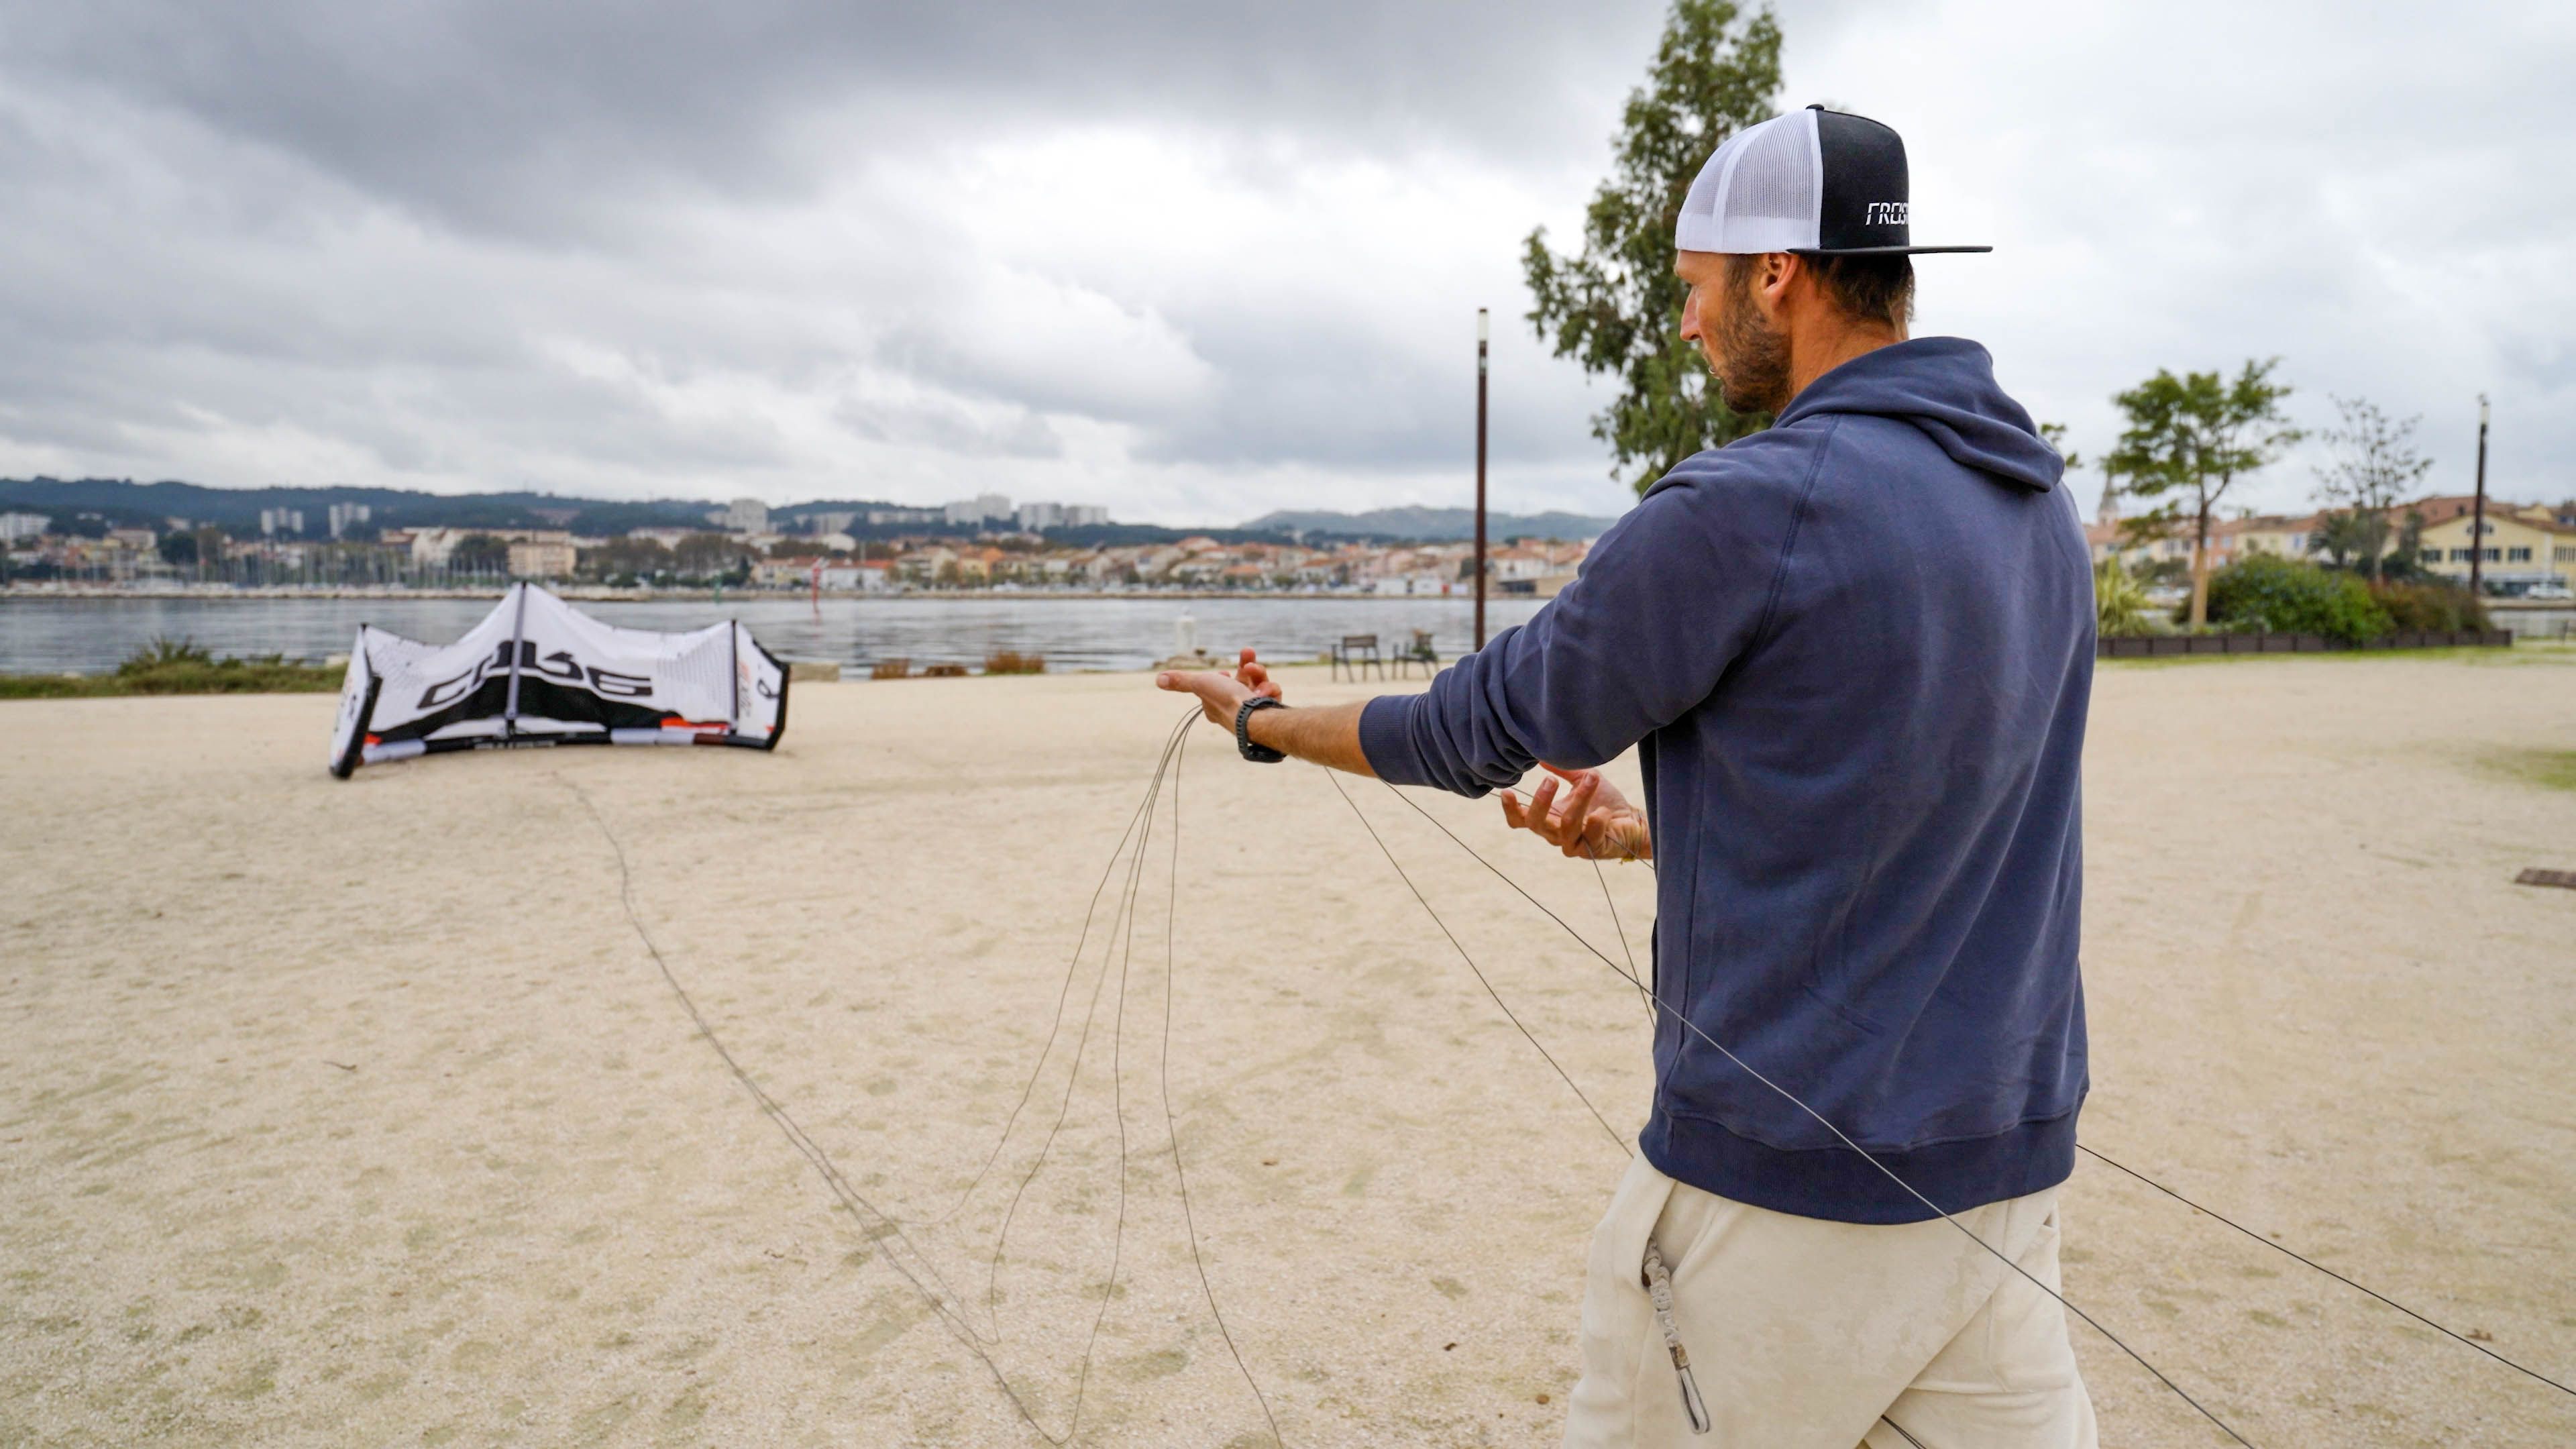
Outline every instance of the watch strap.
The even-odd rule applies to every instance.
[[[1282,701],[1263,695],[1255,695],[1245,700],[1238,709],[1234,723],[1234,731],[1239,753],[1247,760],[1260,763],[1275,763],[1283,761],[1287,757],[1281,751],[1252,742],[1248,730],[1249,720],[1253,713],[1266,708],[1284,708]]]

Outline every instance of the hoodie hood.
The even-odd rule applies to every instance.
[[[2062,457],[2040,437],[2027,411],[2002,391],[1994,376],[1991,356],[1980,344],[1961,338],[1927,337],[1882,347],[1835,367],[1813,381],[1774,421],[1782,428],[1818,414],[1868,414],[1904,420],[1930,437],[1954,462],[2035,493],[2055,488],[2066,468]]]

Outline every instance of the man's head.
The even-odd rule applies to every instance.
[[[1909,257],[1883,254],[1823,257],[1786,252],[1728,254],[1684,251],[1677,255],[1676,272],[1689,288],[1680,335],[1700,345],[1728,407],[1740,412],[1777,412],[1786,406],[1802,376],[1822,369],[1797,367],[1792,359],[1821,359],[1905,339],[1912,312],[1914,277]]]
[[[1812,376],[1854,355],[1905,338],[1913,301],[1912,253],[1987,250],[1983,247],[1918,247],[1911,243],[1909,183],[1902,139],[1890,128],[1865,118],[1811,107],[1748,128],[1729,138],[1703,166],[1676,222],[1677,273],[1690,288],[1682,335],[1702,346],[1730,408],[1777,412]]]

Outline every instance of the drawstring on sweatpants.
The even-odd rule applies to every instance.
[[[1679,1334],[1674,1314],[1674,1301],[1669,1271],[1657,1244],[1650,1237],[1644,1251],[1642,1279],[1649,1292],[1659,1326],[1676,1371],[1684,1407],[1694,1435],[1704,1435],[1710,1432],[1711,1424],[1693,1376],[1687,1353]]]

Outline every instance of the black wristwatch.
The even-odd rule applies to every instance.
[[[1245,700],[1238,710],[1234,723],[1234,731],[1239,751],[1245,760],[1263,763],[1277,763],[1287,758],[1281,751],[1254,743],[1248,734],[1248,722],[1253,713],[1261,709],[1285,707],[1281,700],[1263,695],[1256,695]]]

